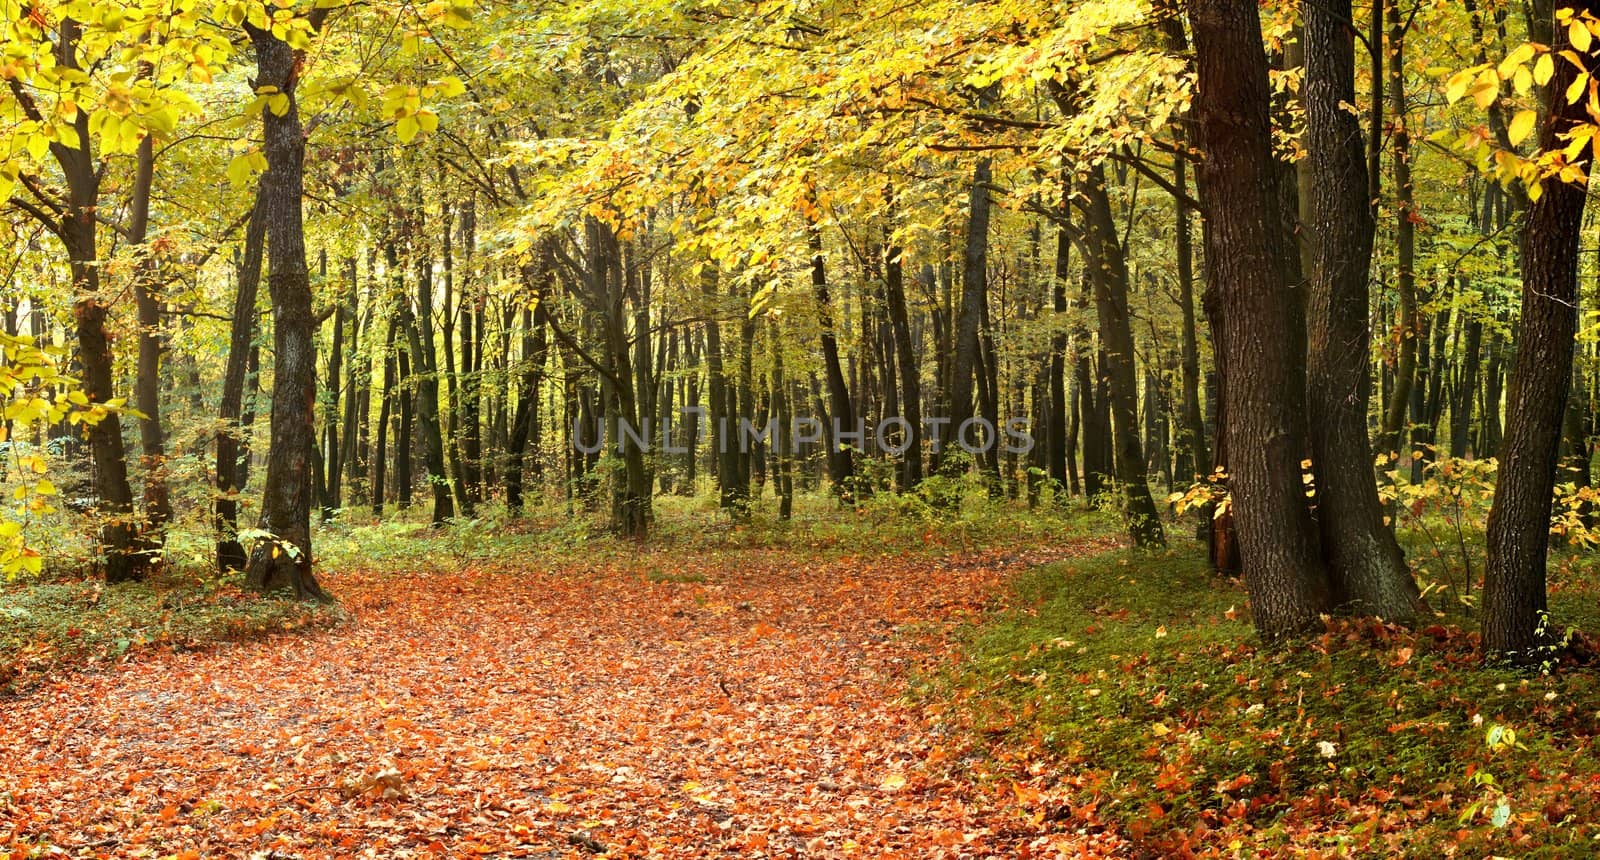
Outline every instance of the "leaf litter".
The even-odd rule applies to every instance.
[[[687,556],[660,550],[539,570],[500,563],[442,572],[349,571],[325,577],[354,619],[334,631],[126,662],[115,670],[62,675],[26,698],[0,703],[0,842],[13,856],[136,857],[866,857],[883,858],[1074,857],[1113,851],[1109,835],[1047,835],[1006,787],[973,785],[948,759],[928,716],[903,698],[907,674],[949,658],[952,627],[991,607],[1007,578],[1027,566],[1100,547],[1097,541],[1036,552],[811,556],[795,549],[738,549]]]

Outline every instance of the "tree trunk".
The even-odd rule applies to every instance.
[[[428,482],[433,496],[431,523],[436,529],[455,517],[454,498],[450,476],[446,468],[443,430],[440,419],[439,378],[434,330],[432,263],[426,244],[425,233],[419,229],[412,232],[418,241],[416,311],[413,317],[411,302],[401,297],[400,326],[406,337],[417,382],[416,418],[420,426]]]
[[[271,110],[262,112],[268,170],[261,176],[259,213],[264,217],[268,250],[268,285],[273,307],[274,337],[274,375],[267,470],[260,527],[273,536],[256,542],[245,571],[246,584],[262,593],[287,589],[297,598],[326,599],[313,573],[310,525],[315,397],[315,328],[309,272],[306,265],[302,216],[304,136],[294,93],[298,61],[294,49],[270,33],[245,24],[257,55],[257,85],[276,86],[289,100],[282,116]]]
[[[340,505],[341,446],[339,432],[340,399],[339,395],[344,353],[344,331],[349,314],[349,305],[345,300],[336,302],[332,323],[332,338],[323,403],[324,415],[324,443],[321,516],[324,523],[331,521]],[[355,274],[353,257],[346,260],[346,275],[353,291]],[[321,257],[325,275],[326,250]]]
[[[854,500],[856,492],[853,450],[841,444],[834,428],[853,433],[856,418],[841,363],[826,272],[820,227],[813,224],[808,231],[808,241],[811,254],[811,277],[821,325],[821,341],[829,403],[826,433],[829,470],[835,493],[844,501]]]
[[[1523,285],[1516,360],[1511,370],[1505,431],[1499,454],[1500,469],[1487,527],[1487,563],[1481,620],[1483,648],[1491,657],[1525,665],[1538,663],[1539,647],[1554,638],[1547,618],[1546,559],[1556,461],[1571,375],[1577,322],[1579,243],[1586,197],[1586,185],[1547,179],[1542,184],[1543,194],[1529,205],[1522,240]],[[1560,149],[1562,133],[1589,120],[1583,100],[1570,105],[1563,95],[1580,70],[1570,62],[1557,61],[1555,74],[1545,89],[1549,112],[1540,125],[1539,146],[1545,152]],[[1566,27],[1554,27],[1554,52],[1570,49]],[[1600,12],[1600,4],[1590,0],[1576,5],[1591,14]],[[1592,70],[1588,57],[1580,52],[1587,73]]]
[[[73,122],[76,146],[56,141],[48,146],[67,184],[67,203],[58,223],[49,226],[58,234],[67,252],[74,296],[73,313],[78,343],[82,391],[93,403],[105,403],[115,398],[113,357],[106,322],[110,311],[100,290],[96,211],[99,203],[100,176],[93,154],[87,111],[79,111]],[[113,411],[87,430],[94,467],[97,509],[102,521],[100,537],[105,580],[112,583],[143,579],[149,560],[138,537],[119,414]],[[61,19],[55,61],[64,68],[77,69],[76,48],[82,25],[70,18]]]
[[[460,280],[461,346],[459,395],[460,401],[460,438],[462,515],[472,517],[483,496],[484,462],[481,407],[483,386],[484,344],[488,342],[488,333],[485,329],[484,296],[475,289],[472,282],[472,260],[475,255],[476,229],[475,209],[470,202],[463,208],[461,222],[462,241],[467,263]],[[450,231],[446,230],[444,236],[446,260],[451,260],[450,252],[451,240]]]
[[[547,357],[547,348],[544,303],[548,296],[551,267],[548,251],[541,249],[537,264],[523,269],[524,285],[537,300],[535,308],[523,310],[523,352],[516,413],[507,452],[506,485],[507,507],[514,514],[520,514],[524,506],[524,479],[529,442],[534,438],[538,415],[538,394]]]
[[[1347,106],[1354,103],[1354,51],[1349,0],[1325,0],[1305,8],[1305,77],[1301,92],[1305,107],[1310,219],[1304,237],[1312,264],[1308,308],[1308,416],[1321,543],[1336,603],[1346,610],[1408,624],[1415,620],[1421,596],[1392,532],[1386,525],[1376,489],[1366,420],[1371,386],[1368,273],[1371,265],[1374,228],[1369,201],[1362,131]],[[1404,113],[1396,116],[1396,138],[1403,136]]]
[[[173,517],[166,477],[165,436],[161,418],[160,385],[162,379],[161,360],[164,339],[161,332],[161,300],[153,293],[155,261],[143,247],[148,237],[150,195],[154,176],[154,135],[146,135],[137,148],[135,173],[129,209],[127,237],[130,244],[141,247],[141,255],[135,264],[133,282],[139,325],[135,402],[142,416],[139,420],[142,468],[145,477],[143,503],[145,519],[142,538],[143,550],[152,562],[159,556],[164,546],[166,527]]]
[[[1165,545],[1164,531],[1148,485],[1138,419],[1138,391],[1133,338],[1128,307],[1129,276],[1106,191],[1103,165],[1093,166],[1081,188],[1086,201],[1085,241],[1091,253],[1086,264],[1090,266],[1102,353],[1102,373],[1107,382],[1113,423],[1116,477],[1122,497],[1122,509],[1129,536],[1135,547],[1145,548]]]
[[[783,361],[783,347],[778,319],[774,316],[769,316],[769,336],[772,353],[771,385],[773,409],[777,419],[778,429],[773,441],[773,449],[776,453],[777,470],[776,485],[779,501],[779,519],[786,522],[792,518],[793,506],[793,464],[796,452],[792,436],[794,418],[791,393],[785,375]]]
[[[1076,426],[1069,413],[1075,418],[1077,413],[1069,405],[1066,364],[1069,328],[1067,294],[1071,240],[1067,227],[1063,225],[1057,232],[1056,250],[1051,288],[1054,333],[1051,339],[1048,373],[1048,390],[1049,402],[1046,438],[1046,471],[1056,486],[1056,492],[1062,497],[1076,493],[1075,464],[1072,449],[1076,442]],[[1064,218],[1070,213],[1069,202],[1066,198],[1068,186],[1069,179],[1063,185],[1063,198],[1060,210]]]
[[[1217,293],[1222,324],[1219,341],[1226,378],[1223,388],[1232,503],[1257,632],[1270,642],[1310,629],[1330,605],[1315,527],[1305,502],[1300,463],[1306,449],[1303,380],[1297,373],[1294,299],[1280,274],[1288,250],[1279,215],[1279,171],[1272,150],[1269,85],[1257,4],[1248,0],[1189,0],[1197,69],[1196,112],[1199,144],[1206,157],[1197,175],[1205,213],[1208,283]]]
[[[439,328],[444,366],[441,376],[445,389],[441,408],[442,438],[456,509],[469,518],[472,514],[472,503],[466,496],[467,482],[462,468],[461,409],[461,395],[462,377],[471,361],[472,319],[464,293],[459,303],[454,300],[455,286],[452,245],[452,208],[446,203],[442,211],[441,248],[443,275]],[[456,320],[459,315],[461,326],[461,368],[457,367],[456,348]]]
[[[344,433],[340,448],[338,473],[330,473],[333,500],[337,507],[343,507],[342,481],[347,473],[351,475],[358,474],[352,467],[358,456],[359,413],[360,395],[362,385],[359,367],[362,355],[359,349],[362,327],[360,312],[361,303],[356,258],[352,255],[346,259],[347,280],[349,285],[345,306],[349,322],[350,333],[348,349],[350,359],[345,372],[342,425]],[[339,410],[339,401],[335,397],[334,409]]]
[[[1100,373],[1095,369],[1094,350],[1087,328],[1079,317],[1072,322],[1071,337],[1074,355],[1074,376],[1082,451],[1083,494],[1091,500],[1097,500],[1106,490],[1113,470],[1109,420]],[[1079,309],[1086,308],[1091,300],[1090,280],[1086,271],[1082,277]]]
[[[903,492],[912,490],[922,481],[923,473],[921,391],[920,368],[914,351],[904,289],[903,260],[904,249],[890,244],[885,253],[885,296],[900,384],[900,417],[904,418],[908,429],[900,443],[907,447],[899,474],[899,489]],[[775,393],[781,390],[781,372],[775,370]],[[777,344],[773,347],[777,356]]]
[[[238,425],[242,410],[252,342],[255,336],[256,307],[264,248],[266,221],[262,199],[259,194],[245,232],[243,255],[236,269],[236,293],[230,325],[230,341],[219,408],[220,428],[216,437],[216,497],[214,508],[218,572],[244,569],[248,559],[237,535],[238,495],[245,489],[238,481],[242,427]]]
[[[980,374],[986,373],[981,346],[981,330],[987,296],[987,256],[991,205],[991,161],[985,157],[976,164],[970,188],[968,218],[963,255],[961,301],[956,323],[951,371],[948,422],[942,426],[939,462],[940,473],[953,476],[953,464],[960,461],[955,457],[962,424],[980,416],[981,405],[974,402],[974,388]]]
[[[1389,103],[1394,115],[1395,242],[1395,291],[1400,297],[1400,323],[1395,331],[1398,343],[1394,391],[1390,395],[1379,440],[1379,451],[1397,454],[1404,459],[1416,456],[1416,448],[1406,440],[1405,425],[1418,367],[1418,340],[1423,337],[1421,312],[1416,297],[1416,225],[1413,221],[1413,188],[1411,184],[1411,136],[1406,131],[1405,62],[1405,25],[1400,19],[1400,4],[1389,2]]]
[[[383,350],[383,368],[381,401],[372,461],[372,510],[375,517],[382,518],[386,501],[386,476],[388,465],[388,434],[394,401],[398,395],[395,390],[396,380],[396,332],[397,328],[395,315],[391,314],[388,322]]]

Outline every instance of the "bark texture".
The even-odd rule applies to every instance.
[[[1223,388],[1233,511],[1257,632],[1269,642],[1310,629],[1330,606],[1314,525],[1305,502],[1300,463],[1306,449],[1303,380],[1296,372],[1293,288],[1279,273],[1288,248],[1279,215],[1279,171],[1272,152],[1268,77],[1257,5],[1251,0],[1189,0],[1197,69],[1196,119],[1203,160],[1197,175],[1206,221],[1205,245],[1208,277],[1223,325],[1221,363],[1228,375]]]

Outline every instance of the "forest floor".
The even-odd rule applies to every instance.
[[[1053,836],[1030,824],[1012,791],[953,779],[930,714],[905,696],[907,679],[933,669],[951,653],[950,629],[993,607],[1009,576],[1041,562],[1110,547],[1106,540],[1076,539],[1046,547],[866,549],[871,543],[814,550],[762,546],[627,548],[564,555],[564,564],[475,559],[458,566],[422,562],[336,570],[322,577],[350,617],[337,628],[189,652],[153,654],[51,677],[26,695],[0,703],[0,841],[14,856],[180,857],[491,856],[986,857],[1073,856],[1114,846],[1112,836]]]
[[[663,500],[656,534],[643,546],[594,534],[595,519],[554,509],[517,522],[492,515],[436,531],[409,520],[334,522],[320,532],[324,584],[340,604],[324,609],[244,597],[233,582],[194,575],[127,589],[65,578],[0,588],[0,658],[24,669],[0,700],[0,857],[641,857],[960,858],[1153,857],[1590,856],[1600,841],[1600,674],[1553,654],[1549,672],[1523,676],[1481,667],[1469,601],[1433,584],[1454,581],[1444,557],[1411,548],[1441,616],[1411,632],[1371,622],[1328,620],[1326,632],[1287,649],[1262,649],[1252,635],[1243,586],[1209,572],[1192,540],[1160,554],[1120,550],[1111,516],[985,502],[935,514],[889,496],[849,512],[818,496],[791,523],[730,524],[700,497]],[[1552,568],[1552,606],[1560,623],[1600,631],[1600,578],[1591,553],[1563,551]]]

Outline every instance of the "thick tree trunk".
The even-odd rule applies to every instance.
[[[1348,0],[1324,0],[1305,8],[1305,78],[1301,89],[1305,110],[1310,219],[1304,237],[1312,264],[1308,308],[1308,414],[1321,543],[1337,604],[1349,611],[1409,624],[1416,618],[1420,595],[1392,531],[1386,526],[1374,479],[1367,420],[1371,383],[1368,279],[1374,238],[1361,128],[1347,106],[1354,103],[1354,44],[1348,24],[1352,11]],[[1403,135],[1403,116],[1398,116],[1396,135]]]
[[[1491,657],[1525,665],[1539,661],[1539,647],[1554,638],[1547,616],[1546,561],[1556,461],[1571,375],[1578,313],[1578,252],[1586,194],[1586,186],[1546,179],[1540,197],[1529,205],[1522,240],[1523,287],[1517,343],[1518,355],[1510,375],[1508,403],[1497,484],[1487,526],[1487,563],[1481,620],[1483,648]],[[1570,105],[1563,95],[1579,71],[1572,63],[1557,61],[1555,74],[1545,89],[1549,109],[1539,133],[1539,147],[1547,152],[1560,148],[1562,133],[1589,120],[1583,100]],[[1569,50],[1566,27],[1555,27],[1553,51]],[[1600,13],[1600,4],[1591,0],[1577,4],[1583,12]]]
[[[315,332],[310,279],[305,257],[302,215],[304,137],[294,93],[298,58],[286,42],[247,24],[246,28],[256,49],[258,86],[277,86],[289,99],[282,116],[271,110],[262,112],[268,170],[261,176],[259,213],[265,220],[268,255],[268,285],[273,307],[274,337],[274,377],[267,470],[260,527],[273,536],[256,542],[244,574],[248,587],[264,593],[286,589],[298,598],[326,598],[312,571],[310,519],[313,478],[311,469],[315,442]]]
[[[1294,299],[1279,273],[1288,250],[1279,215],[1279,171],[1272,149],[1268,78],[1257,5],[1249,0],[1189,0],[1197,69],[1196,113],[1199,145],[1206,156],[1198,175],[1205,215],[1208,280],[1218,297],[1222,322],[1220,363],[1228,375],[1223,388],[1232,503],[1257,632],[1269,642],[1310,629],[1331,605],[1314,525],[1305,501],[1300,463],[1306,449],[1303,380],[1297,373]]]

